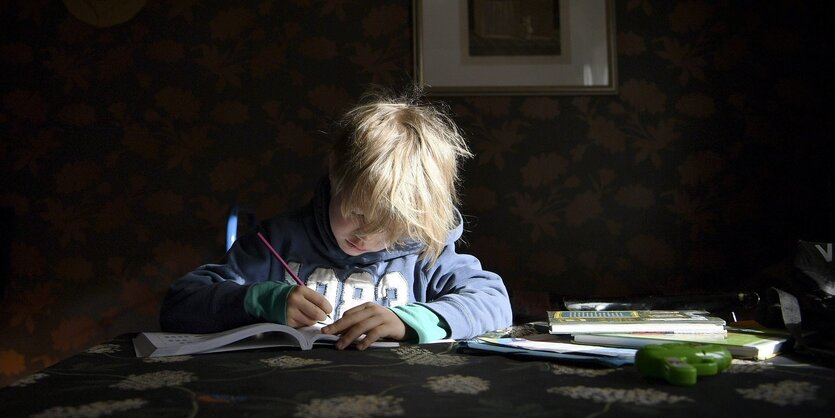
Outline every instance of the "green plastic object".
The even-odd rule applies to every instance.
[[[648,345],[639,349],[636,354],[635,363],[640,373],[645,376],[665,379],[674,385],[687,386],[694,385],[697,381],[697,376],[705,376],[714,375],[730,367],[732,357],[727,348],[715,345],[707,344],[669,343],[671,344]]]

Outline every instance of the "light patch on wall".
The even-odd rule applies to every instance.
[[[82,21],[96,27],[103,28],[114,26],[125,22],[133,18],[146,4],[146,0],[63,0],[64,3],[68,10],[73,16]]]

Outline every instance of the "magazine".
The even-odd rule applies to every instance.
[[[651,332],[664,333],[689,334],[710,334],[725,333],[725,321],[720,318],[706,316],[707,312],[699,311],[642,310],[644,311],[548,311],[550,333],[555,334]]]
[[[159,332],[143,332],[133,338],[134,347],[137,357],[156,357],[193,354],[199,354],[276,347],[297,347],[303,350],[310,350],[315,344],[322,343],[333,344],[339,339],[338,335],[323,334],[320,329],[326,325],[320,324],[296,329],[290,326],[274,323],[258,323],[220,332],[205,334],[171,333]],[[392,341],[377,341],[370,347],[398,347],[399,343]]]
[[[634,363],[634,357],[635,349],[607,349],[603,347],[595,347],[577,346],[573,344],[555,343],[551,346],[534,343],[532,344],[524,339],[514,338],[502,338],[496,339],[479,337],[474,339],[459,341],[457,346],[464,352],[486,352],[512,356],[529,357],[544,360],[552,359],[560,361],[592,364],[613,367]]]
[[[476,338],[480,342],[520,349],[562,353],[572,353],[613,357],[634,357],[636,350],[627,348],[604,347],[592,345],[584,345],[567,342],[537,338],[533,336],[528,338],[496,338],[480,336]]]
[[[560,361],[584,363],[614,367],[634,363],[635,349],[628,349],[594,346],[584,346],[571,343],[569,336],[555,335],[543,332],[537,325],[530,323],[522,325],[513,325],[509,327],[488,332],[471,339],[458,342],[459,351],[473,353],[493,353],[516,357],[529,357],[547,360],[552,359]]]

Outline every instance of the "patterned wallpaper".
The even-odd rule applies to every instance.
[[[92,17],[125,22],[114,25],[84,23],[67,11],[79,1],[12,0],[0,2],[3,36],[0,42],[1,206],[10,208],[12,227],[4,236],[11,264],[4,273],[0,326],[0,386],[120,333],[157,329],[158,304],[168,284],[186,271],[222,256],[224,218],[230,204],[237,201],[263,217],[303,204],[324,170],[322,130],[371,83],[399,88],[412,78],[411,2],[403,0],[370,2],[324,1],[199,2],[190,0],[124,2],[126,9]],[[476,253],[487,267],[500,273],[513,293],[517,313],[539,313],[553,296],[614,296],[710,292],[763,286],[771,278],[786,276],[794,239],[832,239],[826,216],[825,168],[832,164],[822,107],[830,99],[819,93],[831,77],[831,48],[822,47],[824,7],[815,2],[681,1],[622,0],[616,2],[619,95],[445,97],[477,155],[464,169],[464,212],[468,219],[465,251]]]

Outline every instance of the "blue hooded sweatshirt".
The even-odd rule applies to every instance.
[[[431,266],[419,257],[422,244],[413,243],[386,250],[353,256],[345,254],[339,247],[330,228],[329,216],[330,184],[325,178],[319,185],[310,204],[294,213],[276,217],[261,223],[254,232],[240,237],[219,263],[204,265],[175,281],[170,287],[161,307],[160,322],[163,331],[201,333],[216,332],[263,321],[247,312],[245,306],[247,292],[251,286],[268,281],[296,284],[280,262],[274,258],[255,233],[260,231],[306,285],[324,295],[335,309],[332,314],[334,321],[350,308],[370,301],[392,308],[399,306],[417,304],[428,309],[446,323],[449,338],[459,339],[471,337],[510,325],[512,321],[511,309],[506,289],[499,275],[482,269],[479,261],[473,256],[456,253],[455,243],[462,235],[463,221],[449,233],[446,246],[437,261]]]

